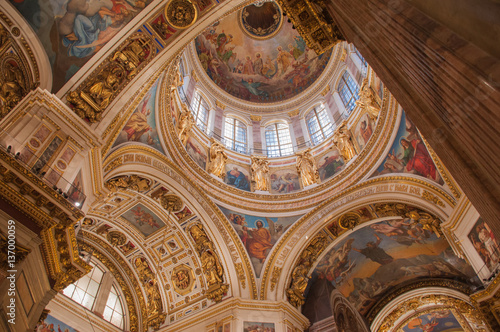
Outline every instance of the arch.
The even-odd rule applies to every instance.
[[[236,233],[220,210],[192,180],[183,173],[179,167],[172,162],[151,149],[134,147],[135,148],[124,147],[112,153],[105,161],[105,165],[112,165],[115,160],[123,160],[123,156],[132,153],[139,154],[147,158],[137,158],[133,163],[127,163],[110,170],[105,176],[106,180],[120,175],[133,173],[153,179],[157,182],[166,184],[174,192],[185,201],[190,203],[190,209],[197,215],[204,226],[209,237],[217,244],[216,248],[224,259],[222,263],[230,285],[233,296],[242,296],[242,294],[257,298],[255,282],[250,262],[242,245]],[[137,165],[141,165],[141,171],[137,172]]]

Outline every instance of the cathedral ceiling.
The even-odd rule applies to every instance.
[[[195,1],[195,12],[186,7],[185,19],[176,21],[163,2],[134,0],[120,4],[110,1],[13,1],[13,5],[26,17],[38,35],[52,66],[53,90],[59,96],[67,96],[68,106],[86,121],[82,131],[90,129],[104,141],[98,152],[93,151],[92,176],[99,177],[87,191],[92,200],[81,236],[91,244],[111,253],[122,274],[129,274],[135,281],[132,285],[138,292],[128,310],[142,313],[133,326],[160,326],[168,311],[171,324],[229,296],[251,299],[287,301],[307,306],[319,299],[318,284],[322,282],[342,293],[362,315],[372,319],[391,290],[401,288],[415,281],[456,280],[471,287],[477,285],[472,268],[457,253],[439,227],[452,213],[460,196],[460,191],[406,114],[373,74],[369,85],[378,96],[380,115],[377,120],[358,108],[348,120],[357,156],[348,161],[330,141],[314,149],[313,155],[320,168],[318,185],[304,190],[300,185],[285,193],[279,185],[272,187],[269,194],[256,193],[252,187],[242,189],[208,174],[210,140],[197,132],[183,145],[179,139],[176,127],[182,105],[173,85],[178,68],[174,59],[193,38],[199,62],[217,88],[245,101],[271,103],[299,96],[320,76],[329,61],[340,60],[341,48],[317,57],[307,50],[288,22],[242,20],[241,1],[230,6],[225,2]],[[298,179],[295,155],[271,164],[271,179]],[[250,157],[233,154],[225,172],[236,166],[250,176]],[[27,72],[31,70],[18,56],[20,49],[11,43],[11,65]],[[220,267],[218,276],[202,267],[208,259],[216,259]],[[100,32],[83,39],[84,25],[102,26]],[[404,207],[404,212],[392,214],[380,208],[387,204],[397,210],[396,203]],[[103,81],[109,84],[98,100],[94,96]],[[360,131],[363,123],[374,131],[368,137]],[[403,325],[422,318],[420,313],[405,320]],[[288,57],[294,57],[296,68],[287,66]],[[191,27],[188,18],[200,20],[200,25]],[[338,160],[333,172],[327,161]],[[154,298],[152,289],[159,292],[161,298]],[[141,56],[131,62],[133,52]],[[26,83],[35,86],[36,77]],[[259,243],[259,237],[271,237]],[[287,56],[279,54],[287,49]]]

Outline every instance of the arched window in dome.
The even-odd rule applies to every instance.
[[[285,156],[293,154],[293,149],[291,137],[288,125],[283,123],[275,123],[270,125],[265,128],[265,135],[267,154],[268,157],[276,157]]]
[[[313,145],[317,145],[333,134],[334,128],[333,124],[331,122],[324,105],[321,105],[316,107],[307,114],[305,118],[310,138]]]
[[[91,271],[86,275],[81,278],[74,283],[68,286],[63,290],[63,294],[67,296],[76,302],[88,309],[92,310],[104,274],[104,270],[94,263],[90,262],[93,267]]]
[[[209,107],[208,104],[203,98],[200,93],[197,92],[193,100],[191,109],[192,109],[194,119],[197,126],[204,132],[206,132],[207,127]]]
[[[113,285],[109,294],[103,314],[103,318],[111,323],[116,326],[123,329],[124,321],[124,314],[123,305],[120,294],[117,290],[117,288]]]
[[[348,114],[353,110],[355,106],[355,102],[359,99],[359,87],[347,71],[345,71],[341,78],[341,80],[338,86],[338,92]]]
[[[245,124],[241,121],[235,118],[230,117],[226,117],[224,127],[224,140],[225,146],[229,149],[233,150],[240,153],[246,153],[247,149],[247,128]]]

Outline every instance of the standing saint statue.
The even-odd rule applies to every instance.
[[[368,79],[364,79],[360,91],[359,96],[359,100],[356,101],[356,105],[360,106],[363,109],[368,113],[368,115],[373,122],[376,122],[378,115],[380,111],[380,107],[376,100],[375,96],[371,88],[368,83]]]
[[[213,174],[218,177],[224,179],[226,173],[225,168],[226,162],[228,158],[224,148],[221,144],[217,142],[212,138],[211,140],[210,155],[209,153],[210,161],[208,171],[209,173]]]
[[[251,179],[254,184],[254,190],[265,191],[269,191],[269,182],[268,178],[269,166],[269,161],[265,157],[251,156]]]
[[[302,152],[297,154],[296,167],[300,177],[303,188],[316,183],[320,182],[319,174],[316,163],[311,153],[311,149],[309,148]]]
[[[189,137],[189,134],[194,123],[194,119],[191,112],[186,105],[183,102],[182,106],[182,110],[179,118],[178,129],[178,134],[179,138],[184,146],[185,146]]]
[[[344,120],[337,130],[334,134],[333,139],[334,143],[339,150],[346,163],[353,158],[356,154],[354,146],[352,142],[351,135]]]

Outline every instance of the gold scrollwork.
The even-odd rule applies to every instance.
[[[111,245],[115,247],[117,246],[124,245],[126,241],[126,236],[122,233],[118,231],[111,231],[106,234],[106,238]]]
[[[140,192],[145,191],[151,189],[152,181],[134,174],[128,175],[116,177],[109,180],[105,183],[106,188],[112,192],[116,192],[120,189],[128,189]]]

